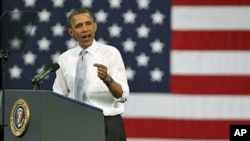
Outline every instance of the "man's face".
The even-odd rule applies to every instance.
[[[69,34],[76,39],[79,44],[81,47],[85,48],[89,47],[92,43],[94,39],[97,28],[97,24],[94,21],[89,14],[90,13],[83,13],[81,14],[80,14],[73,16],[71,23],[71,27],[68,30]]]

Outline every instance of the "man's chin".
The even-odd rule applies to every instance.
[[[85,48],[89,47],[90,45],[91,47],[92,41],[87,41],[89,42],[84,42],[81,46]]]

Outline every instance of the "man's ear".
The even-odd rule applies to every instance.
[[[68,28],[68,33],[71,37],[75,38],[73,32],[71,28]]]

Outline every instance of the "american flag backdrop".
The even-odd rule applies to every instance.
[[[38,16],[30,37],[22,53],[12,53],[8,59],[5,77],[6,81],[6,89],[33,89],[33,85],[30,80],[35,75],[40,72],[44,65],[57,61],[58,56],[66,50],[75,46],[76,42],[68,35],[66,25],[66,17],[72,9],[80,7],[88,7],[94,14],[98,24],[98,31],[95,40],[115,46],[119,49],[125,62],[131,93],[130,97],[126,104],[124,116],[127,136],[129,141],[229,141],[229,124],[250,124],[250,15],[250,0],[244,0],[147,0],[41,0],[1,0],[2,12],[13,11],[36,11]],[[51,74],[41,83],[41,89],[52,89],[53,80],[56,74]]]

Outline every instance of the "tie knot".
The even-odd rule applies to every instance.
[[[87,50],[82,50],[80,54],[80,55],[85,56],[87,54]]]
[[[86,54],[87,54],[87,51],[86,50],[82,50],[79,55],[80,58],[84,59]]]

